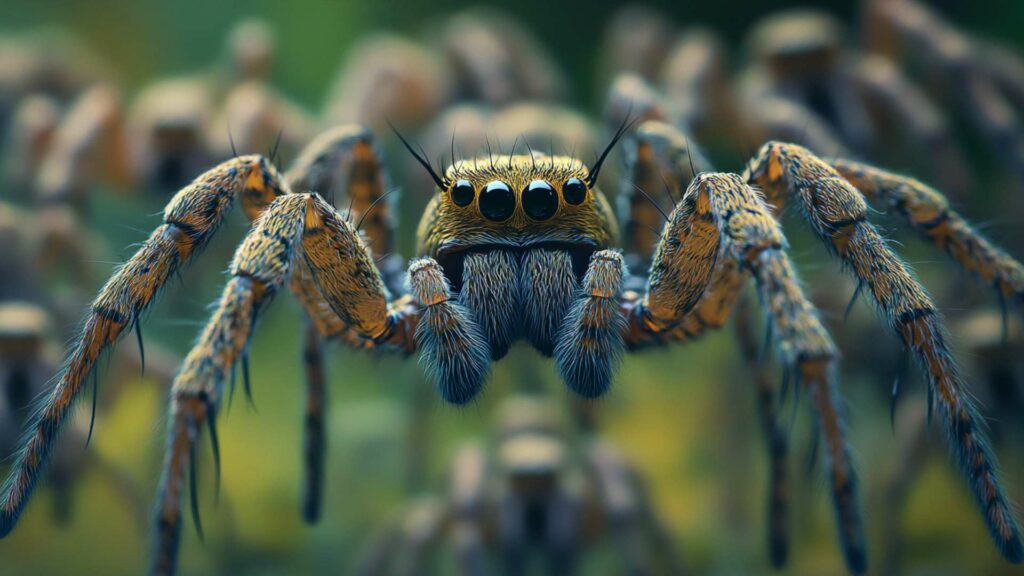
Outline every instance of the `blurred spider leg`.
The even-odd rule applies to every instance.
[[[801,144],[819,153],[840,156],[851,156],[846,145],[835,131],[821,118],[809,109],[795,102],[777,97],[758,98],[751,109],[753,116],[752,121],[755,126],[754,132],[762,134],[756,141],[761,142],[767,139],[777,139]]]
[[[964,198],[971,188],[970,174],[964,157],[941,114],[924,93],[915,86],[886,58],[879,56],[871,56],[862,59],[854,70],[856,82],[868,100],[878,108],[883,116],[882,121],[892,122],[901,126],[902,141],[920,151],[922,159],[927,159],[931,169],[931,177],[960,198]]]
[[[1015,259],[983,237],[959,214],[951,208],[941,193],[919,181],[864,164],[846,160],[836,160],[831,164],[840,175],[873,202],[894,210],[925,240],[948,253],[962,268],[978,276],[985,284],[994,288],[999,296],[1007,302],[1024,302],[1024,267]]]
[[[980,47],[981,51],[980,60],[986,71],[1007,99],[1011,101],[1014,107],[1019,110],[1024,110],[1024,60],[1018,54],[1004,46],[992,44],[986,44]]]
[[[677,124],[689,132],[700,136],[702,143],[723,138],[731,145],[740,144],[736,141],[743,131],[742,122],[730,85],[726,50],[721,39],[713,31],[703,28],[694,28],[683,32],[673,47],[662,69],[662,81],[669,108]]]
[[[650,500],[650,495],[645,483],[637,471],[633,470],[631,476],[632,482],[639,501],[641,522],[651,543],[652,552],[660,562],[661,569],[667,576],[683,576],[687,571],[671,529],[655,510]]]
[[[484,568],[486,555],[483,547],[486,491],[488,478],[488,458],[484,447],[477,443],[470,443],[459,450],[454,459],[450,481],[450,495],[451,515],[450,536],[457,568],[457,573],[463,576],[481,576],[486,572]]]
[[[246,213],[257,213],[282,193],[282,184],[276,171],[263,157],[243,156],[228,161],[204,174],[178,193],[165,208],[163,224],[157,228],[131,259],[119,268],[98,294],[84,323],[81,335],[71,351],[66,368],[53,390],[34,418],[22,449],[4,487],[3,499],[0,503],[0,536],[6,535],[13,527],[21,513],[47,460],[51,448],[66,420],[74,401],[94,369],[96,361],[146,310],[169,279],[201,251],[220,226],[236,196],[240,196]]]
[[[674,205],[683,195],[690,183],[697,174],[711,170],[711,165],[699,148],[679,130],[666,123],[648,120],[637,128],[635,137],[623,144],[623,152],[627,159],[628,172],[619,195],[619,210],[624,222],[624,234],[623,243],[629,265],[648,267],[655,247],[654,238],[658,238],[664,221],[659,205],[667,206]]]
[[[431,498],[424,498],[415,502],[405,512],[387,552],[392,568],[389,572],[379,568],[375,574],[392,574],[396,576],[414,576],[428,572],[427,567],[432,565],[432,558],[450,521],[450,511],[445,508],[443,504]]]
[[[567,386],[576,393],[586,398],[598,398],[609,389],[612,377],[624,350],[625,319],[618,302],[624,277],[627,273],[622,254],[611,250],[603,250],[593,254],[576,301],[572,305],[559,333],[554,353],[556,367]]]
[[[760,352],[752,317],[752,308],[748,299],[743,297],[737,307],[734,323],[741,354],[753,375],[756,386],[758,415],[769,453],[768,526],[768,539],[770,559],[773,567],[780,568],[784,566],[788,557],[789,539],[789,521],[788,438],[779,421],[779,409],[775,385],[766,360]]]
[[[186,466],[193,478],[195,463],[187,464],[185,459],[194,454],[196,442],[204,422],[210,429],[222,399],[224,383],[248,346],[255,322],[280,287],[285,285],[297,256],[303,255],[326,300],[345,322],[363,337],[374,342],[386,342],[398,322],[388,310],[385,290],[368,251],[354,228],[318,195],[286,195],[271,205],[237,250],[231,268],[231,275],[217,308],[195,346],[186,358],[172,388],[171,424],[157,511],[157,538],[152,573],[173,573],[180,533],[180,507]],[[193,491],[193,513],[197,515],[196,496]]]
[[[940,411],[954,452],[981,509],[990,533],[1005,557],[1012,562],[1020,562],[1024,555],[1019,528],[998,479],[996,461],[988,447],[983,427],[945,341],[945,328],[930,298],[902,261],[888,247],[885,241],[867,220],[867,205],[858,191],[832,168],[805,149],[794,145],[768,143],[749,166],[744,178],[763,189],[773,203],[780,204],[786,192],[798,198],[813,230],[867,288],[887,324],[914,354],[928,378],[934,407]]]
[[[85,194],[96,179],[102,178],[122,188],[133,184],[134,176],[131,172],[131,150],[128,149],[123,104],[117,92],[109,86],[97,85],[86,91],[74,101],[53,138],[53,142],[41,163],[35,183],[36,200],[43,205],[68,202],[80,209],[86,208],[88,203]]]
[[[305,367],[306,399],[303,440],[303,463],[304,477],[301,508],[303,519],[312,525],[320,520],[323,494],[324,458],[326,446],[325,413],[327,401],[326,394],[326,379],[321,335],[315,324],[309,319],[306,326],[303,345],[303,358]]]
[[[873,17],[888,43],[877,48],[891,53],[902,47],[926,65],[942,74],[948,89],[952,92],[963,112],[977,127],[993,152],[1002,159],[1018,180],[1024,179],[1024,127],[1018,113],[986,71],[976,55],[973,41],[941,18],[923,3],[911,1],[894,2],[874,2],[871,7]]]
[[[643,576],[655,573],[651,556],[648,551],[642,528],[640,497],[632,480],[632,470],[621,454],[606,442],[596,442],[586,451],[587,465],[597,485],[599,501],[602,513],[606,519],[621,560],[621,573],[630,576]]]

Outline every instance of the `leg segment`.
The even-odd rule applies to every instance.
[[[1012,562],[1020,562],[1024,555],[1018,525],[1009,507],[997,477],[995,460],[988,447],[981,423],[945,341],[945,329],[931,300],[903,262],[891,251],[877,231],[866,219],[867,206],[857,190],[834,170],[805,149],[791,145],[769,143],[764,146],[745,174],[747,181],[760,187],[774,204],[779,204],[787,193],[797,197],[813,230],[843,262],[872,296],[887,323],[913,353],[927,376],[934,405],[941,415],[958,461],[982,510],[991,534],[1005,557]]]
[[[195,490],[195,448],[202,426],[206,424],[217,455],[215,423],[223,392],[223,385],[248,345],[255,322],[275,294],[287,281],[297,255],[303,255],[328,303],[360,336],[369,340],[386,339],[395,321],[389,316],[384,288],[365,246],[350,224],[319,197],[304,194],[285,196],[270,206],[238,249],[231,267],[232,276],[210,321],[186,360],[172,387],[172,418],[157,511],[157,539],[152,571],[160,574],[173,572],[180,533],[180,507],[186,468],[193,483],[193,514],[198,518]],[[346,294],[348,299],[340,302],[340,294]]]
[[[64,425],[73,402],[91,373],[100,355],[113,345],[126,329],[137,326],[142,315],[165,283],[197,254],[220,227],[236,196],[241,198],[246,214],[255,214],[282,193],[281,179],[270,163],[258,156],[243,156],[228,161],[201,176],[172,199],[164,211],[164,223],[156,229],[133,257],[118,270],[102,289],[93,303],[79,339],[72,351],[66,369],[32,424],[24,446],[5,485],[0,508],[0,537],[11,530],[20,515],[59,432]]]
[[[865,540],[862,527],[856,477],[845,438],[841,404],[835,380],[835,360],[837,353],[830,337],[818,318],[813,306],[802,293],[789,260],[780,250],[770,250],[761,254],[752,266],[762,302],[767,310],[772,331],[777,339],[781,359],[786,366],[793,366],[800,385],[808,387],[817,419],[817,424],[824,441],[823,450],[832,487],[834,502],[847,565],[851,572],[859,574],[866,570]]]
[[[638,127],[634,138],[624,145],[624,153],[631,168],[620,195],[619,211],[624,223],[624,247],[627,252],[627,265],[647,267],[653,254],[654,240],[663,224],[664,218],[661,206],[673,206],[678,198],[682,198],[689,184],[697,174],[711,170],[710,163],[696,146],[679,130],[664,122],[648,121]]]
[[[710,269],[699,274],[705,278],[712,276],[725,288],[749,271],[756,279],[763,306],[767,311],[783,364],[790,367],[810,391],[815,401],[813,405],[825,437],[834,502],[847,564],[850,570],[857,573],[863,572],[866,562],[855,480],[840,418],[833,366],[836,352],[830,337],[800,288],[790,262],[783,252],[785,241],[778,224],[758,195],[737,176],[726,174],[702,174],[695,180],[687,194],[697,196],[697,208],[687,220],[709,224],[715,232],[721,231],[721,248],[713,243],[721,259],[736,262],[739,272],[720,267],[712,273]],[[630,334],[647,334],[652,340],[672,331],[701,301],[694,299],[688,307],[677,308],[655,307],[652,302],[669,300],[665,284],[656,284],[653,271],[645,300],[626,306]],[[661,257],[667,241],[663,239],[653,268],[687,265],[676,258],[665,259]],[[731,305],[738,290],[733,285],[732,296],[720,295],[717,302]],[[668,232],[674,225],[674,221],[665,227]]]
[[[303,348],[303,358],[305,366],[306,398],[303,444],[304,484],[301,508],[303,519],[308,523],[313,524],[319,522],[322,506],[324,466],[324,457],[326,446],[326,437],[325,412],[327,403],[326,390],[326,379],[323,354],[323,344],[320,334],[315,325],[310,320],[306,327]]]
[[[180,505],[184,489],[185,471],[189,470],[192,487],[193,514],[197,520],[196,469],[195,455],[198,438],[205,423],[215,447],[216,414],[222,398],[223,386],[248,345],[255,322],[262,311],[287,279],[291,263],[300,246],[303,222],[309,203],[309,197],[295,195],[284,198],[263,216],[238,249],[231,267],[232,276],[225,287],[218,306],[195,346],[187,357],[172,387],[171,418],[166,456],[156,512],[156,537],[151,572],[155,574],[174,574],[181,527]]]
[[[578,394],[587,398],[595,398],[602,395],[609,389],[614,371],[624,349],[623,336],[626,326],[618,301],[623,277],[626,273],[622,256],[617,252],[606,250],[593,254],[579,297],[569,310],[557,339],[557,345],[554,352],[556,367],[567,386]]]
[[[782,568],[787,560],[789,544],[789,518],[788,437],[779,423],[778,414],[779,408],[776,398],[776,391],[765,359],[760,357],[759,344],[753,324],[752,311],[748,298],[739,302],[734,320],[741,353],[745,362],[753,373],[756,386],[758,415],[769,453],[768,527],[770,560],[773,567]]]
[[[440,267],[433,259],[426,258],[415,261],[409,267],[409,281],[414,297],[422,307],[418,326],[415,331],[415,338],[421,353],[421,361],[432,375],[442,397],[453,404],[463,404],[469,401],[482,389],[490,370],[491,353],[489,344],[468,310],[453,300],[449,284]]]
[[[962,197],[972,187],[966,162],[939,110],[935,107],[926,95],[915,86],[886,58],[879,56],[869,56],[860,60],[853,71],[855,81],[876,114],[875,126],[893,123],[899,128],[901,141],[915,149],[919,154],[917,159],[927,159],[932,179]]]
[[[937,191],[918,181],[854,161],[838,160],[831,163],[839,174],[873,202],[891,208],[901,215],[913,229],[926,240],[946,252],[964,269],[975,274],[987,285],[993,287],[1004,302],[1024,302],[1024,266],[986,239],[955,211],[950,208],[946,199]]]

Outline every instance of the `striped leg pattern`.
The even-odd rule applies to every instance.
[[[843,262],[872,297],[884,321],[914,356],[927,376],[933,408],[938,411],[949,436],[951,446],[980,507],[992,537],[1005,557],[1012,562],[1020,562],[1024,556],[1019,528],[998,478],[996,461],[988,446],[981,421],[947,345],[944,325],[930,298],[906,265],[893,253],[877,230],[867,220],[867,205],[859,191],[837,171],[802,147],[774,142],[765,145],[746,171],[744,178],[764,191],[773,204],[780,206],[789,195],[796,199],[814,231]],[[937,224],[945,230],[952,230],[948,212]],[[973,263],[974,258],[965,258],[964,262]],[[915,223],[921,214],[910,219]]]

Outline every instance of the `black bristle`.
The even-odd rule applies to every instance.
[[[429,174],[438,187],[443,190],[448,188],[448,184],[444,179],[439,176],[424,154],[418,153],[406,139],[389,120],[387,122],[389,126],[407,150]]]

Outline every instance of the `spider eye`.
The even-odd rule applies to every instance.
[[[571,178],[563,185],[563,195],[568,203],[575,205],[579,205],[586,199],[587,191],[586,186],[580,178]]]
[[[458,180],[452,188],[451,191],[451,197],[454,203],[461,207],[465,207],[473,202],[475,195],[475,191],[473,186],[468,180]]]
[[[547,182],[543,180],[534,180],[523,190],[522,201],[524,210],[529,217],[535,220],[545,220],[551,218],[557,210],[559,201],[558,196],[553,187]]]
[[[494,221],[502,221],[507,219],[514,213],[516,201],[515,196],[511,189],[506,183],[498,181],[492,181],[483,190],[480,195],[479,202],[479,207],[482,214],[488,219]]]

